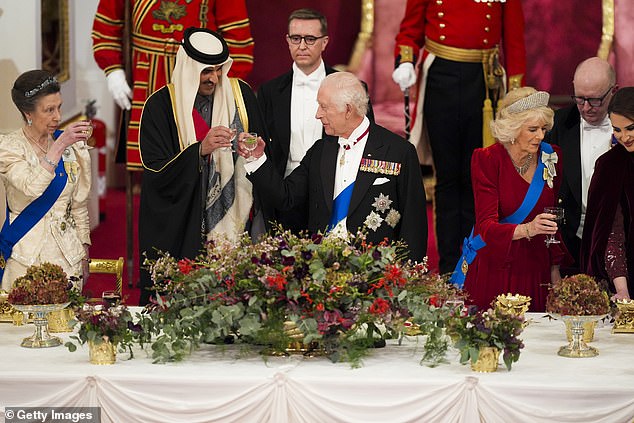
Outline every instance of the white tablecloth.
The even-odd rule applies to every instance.
[[[238,346],[221,347],[205,346],[183,362],[163,365],[152,364],[145,351],[137,351],[135,359],[128,361],[121,355],[114,366],[98,366],[89,364],[87,346],[71,354],[66,348],[30,349],[19,347],[22,338],[32,333],[32,326],[15,327],[9,324],[0,324],[0,418],[6,406],[98,406],[102,408],[102,421],[119,423],[140,422],[272,422],[543,422],[631,422],[634,416],[634,334],[611,334],[609,325],[598,325],[592,345],[601,350],[598,357],[577,359],[558,357],[558,348],[566,344],[563,323],[542,318],[542,314],[529,314],[533,321],[523,333],[525,348],[509,373],[502,364],[496,373],[476,373],[458,363],[457,351],[451,350],[448,363],[432,369],[419,364],[422,346],[414,337],[401,346],[390,344],[385,348],[373,350],[360,369],[353,369],[346,363],[333,364],[325,358],[263,358]]]

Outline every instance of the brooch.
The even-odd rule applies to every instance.
[[[558,161],[558,157],[556,152],[551,153],[549,154],[543,151],[542,150],[541,160],[545,167],[543,173],[543,178],[551,189],[553,188],[553,178],[557,175],[555,165]]]

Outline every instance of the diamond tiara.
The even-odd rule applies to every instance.
[[[549,94],[544,91],[538,91],[528,96],[518,100],[511,104],[506,108],[509,113],[520,113],[520,112],[539,107],[543,107],[548,105],[549,98]]]
[[[36,94],[41,90],[47,86],[53,83],[57,83],[57,79],[53,76],[50,76],[37,86],[34,88],[30,90],[25,92],[24,95],[26,98],[30,98]]]

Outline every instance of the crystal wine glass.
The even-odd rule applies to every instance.
[[[258,144],[258,137],[257,133],[253,132],[249,132],[243,139],[242,141],[246,150],[248,150],[250,153],[256,149]],[[247,160],[248,161],[252,161],[256,159],[250,156]]]
[[[88,145],[87,142],[91,137],[93,133],[93,127],[91,121],[87,120],[89,121],[84,121],[90,126],[85,130],[82,132],[86,135],[86,139],[79,144],[79,149],[92,149],[93,147]]]
[[[544,212],[555,216],[554,220],[557,224],[557,229],[560,228],[564,218],[564,212],[563,208],[559,207],[545,207]],[[555,238],[554,234],[547,236],[545,242],[548,248],[552,244],[557,244],[561,242]]]
[[[238,130],[237,125],[236,123],[232,123],[229,125],[229,129],[231,133],[231,135],[229,141],[233,143],[233,142],[236,138]],[[233,147],[225,147],[224,150],[227,151],[234,151]]]

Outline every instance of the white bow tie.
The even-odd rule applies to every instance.
[[[597,125],[592,125],[585,121],[583,121],[583,130],[595,130],[599,129],[600,130],[604,130],[611,127],[611,125],[610,121],[604,120],[604,121]]]
[[[302,74],[296,74],[293,78],[293,85],[300,87],[305,86],[312,90],[317,91],[319,88],[321,82],[318,78],[312,77],[308,77]]]

